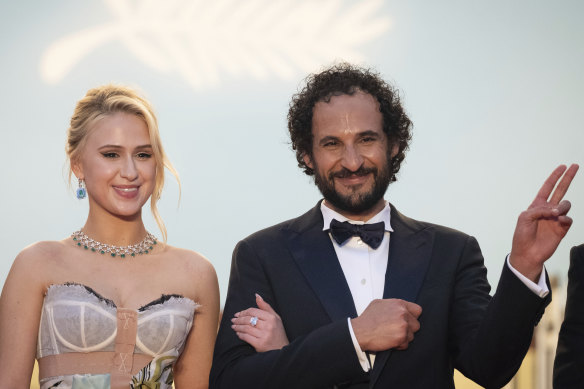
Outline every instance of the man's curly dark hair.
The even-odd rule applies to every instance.
[[[313,110],[316,103],[320,101],[330,102],[331,97],[345,94],[352,95],[358,91],[366,92],[376,98],[380,105],[380,109],[383,119],[383,130],[388,138],[388,154],[390,154],[393,146],[397,144],[399,151],[395,157],[391,158],[390,167],[391,181],[396,181],[396,176],[405,157],[405,153],[409,147],[412,123],[406,114],[401,104],[398,91],[382,79],[379,74],[370,69],[359,68],[348,63],[339,63],[319,73],[309,75],[306,79],[306,85],[301,91],[293,96],[288,115],[288,126],[293,150],[295,150],[298,165],[308,175],[314,175],[314,171],[304,162],[303,157],[307,155],[312,158],[312,147],[313,137],[312,128]]]

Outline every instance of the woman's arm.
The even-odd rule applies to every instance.
[[[42,277],[44,276],[43,265],[43,256],[47,256],[43,247],[47,243],[38,243],[22,251],[16,258],[6,279],[0,299],[0,364],[4,373],[0,385],[0,389],[29,389],[36,351],[37,339],[44,293]]]
[[[198,257],[194,259],[195,265],[192,270],[189,282],[195,289],[196,302],[201,305],[196,310],[194,322],[182,354],[174,366],[174,383],[176,389],[193,388],[208,388],[209,382],[209,374],[211,367],[213,351],[218,326],[219,310],[219,291],[217,277],[213,266],[204,258],[194,254]]]

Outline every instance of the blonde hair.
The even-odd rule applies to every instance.
[[[156,165],[156,175],[154,188],[150,200],[152,213],[161,232],[165,243],[167,239],[167,232],[157,208],[157,203],[160,198],[164,184],[164,168],[166,167],[176,178],[180,188],[180,182],[178,174],[167,157],[162,146],[159,133],[157,120],[152,107],[149,102],[130,88],[116,85],[106,85],[90,89],[82,99],[76,105],[67,134],[66,154],[72,163],[78,160],[83,151],[88,136],[98,121],[110,115],[120,112],[136,115],[144,121],[147,127]],[[71,167],[69,167],[69,181],[72,175]]]

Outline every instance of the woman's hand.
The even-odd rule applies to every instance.
[[[236,313],[232,319],[232,328],[240,339],[250,344],[257,352],[261,352],[279,349],[289,344],[280,316],[271,307],[260,295],[256,294],[256,303],[259,308],[249,308],[243,311]]]

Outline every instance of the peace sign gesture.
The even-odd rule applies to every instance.
[[[570,201],[562,200],[569,187],[571,182],[579,168],[575,163],[568,168],[564,165],[558,166],[547,179],[539,191],[535,199],[527,209],[519,215],[513,238],[511,254],[509,260],[512,266],[522,274],[536,283],[543,268],[543,264],[555,251],[560,242],[568,231],[572,223],[572,219],[567,214],[571,206]]]

